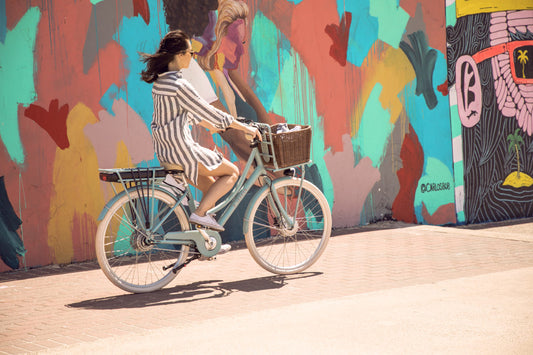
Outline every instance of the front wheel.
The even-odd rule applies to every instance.
[[[300,187],[301,180],[293,178],[272,181],[282,206],[276,204],[269,188],[262,190],[251,203],[246,226],[245,240],[249,251],[256,262],[265,269],[275,274],[290,274],[300,272],[306,269],[316,262],[326,248],[331,232],[332,219],[328,202],[322,192],[313,184],[305,180]],[[290,220],[289,222],[284,220],[280,213],[280,208],[285,210]]]
[[[162,243],[162,237],[169,232],[174,231],[189,230],[188,216],[180,205],[170,212],[176,201],[173,197],[164,192],[147,188],[136,189],[130,190],[129,195],[125,194],[109,207],[108,211],[98,226],[96,238],[96,253],[99,265],[104,273],[111,282],[123,290],[134,293],[139,293],[155,291],[165,286],[177,276],[172,266],[180,265],[186,260],[189,250],[189,246]]]

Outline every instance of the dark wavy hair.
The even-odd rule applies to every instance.
[[[166,22],[171,30],[180,29],[192,36],[201,36],[208,25],[209,21],[209,12],[218,9],[218,0],[163,0],[163,6],[165,14]]]
[[[168,64],[173,60],[175,55],[179,53],[187,50],[190,37],[184,32],[180,30],[175,30],[167,33],[161,41],[157,52],[153,54],[140,53],[141,59],[146,65],[146,69],[141,72],[141,79],[148,83],[152,83],[157,79],[159,74],[168,71]]]

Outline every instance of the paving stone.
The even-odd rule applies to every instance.
[[[159,291],[148,294],[133,295],[126,293],[112,285],[94,262],[66,267],[48,267],[0,274],[0,353],[13,354],[30,353],[45,349],[60,349],[71,344],[89,342],[105,337],[142,334],[147,331],[197,321],[319,300],[399,287],[429,283],[445,280],[533,266],[533,237],[533,222],[507,226],[512,232],[509,239],[505,238],[505,227],[496,225],[484,230],[420,226],[393,229],[390,222],[381,230],[374,227],[357,229],[354,233],[333,236],[326,251],[317,263],[301,274],[281,276],[270,274],[255,264],[246,249],[236,249],[212,262],[195,262],[183,270],[171,284]]]

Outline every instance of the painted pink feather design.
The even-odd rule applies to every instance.
[[[491,58],[495,89],[498,106],[503,116],[516,119],[520,128],[530,136],[533,135],[533,84],[516,84],[513,79],[511,70],[509,53],[504,53]],[[493,46],[511,41],[509,33],[513,33],[520,32],[524,33],[528,31],[533,33],[533,10],[519,11],[497,12],[492,14],[490,32],[491,45]]]

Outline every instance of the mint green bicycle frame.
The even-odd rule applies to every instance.
[[[293,229],[294,221],[283,207],[278,195],[275,191],[273,182],[279,179],[272,180],[268,177],[267,172],[259,152],[258,143],[256,142],[245,167],[238,180],[228,196],[214,207],[207,213],[217,213],[227,206],[223,213],[217,219],[220,225],[224,226],[255,182],[262,178],[264,185],[257,193],[258,196],[263,189],[270,189],[271,193],[267,196],[275,218],[280,221],[284,221],[288,229]],[[168,232],[161,238],[154,238],[158,243],[167,244],[183,244],[190,245],[193,241],[195,246],[202,255],[209,257],[213,256],[220,250],[221,240],[219,233],[211,230],[202,230],[205,234],[201,233],[197,230],[188,230],[186,231]],[[168,189],[159,186],[163,178],[149,178],[149,185],[145,182],[139,187],[126,188],[126,183],[118,173],[119,180],[124,187],[124,192],[117,194],[113,185],[116,196],[108,202],[100,214],[99,221],[103,218],[112,204],[125,193],[131,201],[130,193],[138,189],[148,188],[153,191],[157,189],[172,194]],[[188,184],[186,184],[185,192],[180,195],[176,192],[172,193],[177,201],[165,216],[160,216],[159,221],[155,226],[151,220],[149,231],[157,231],[174,212],[177,207],[181,205],[184,199],[189,199],[188,207],[191,213],[196,210],[191,190]],[[217,243],[216,249],[208,250],[202,242],[207,241],[207,236],[215,238]],[[143,220],[142,215],[134,204],[129,204],[138,220]],[[243,234],[246,234],[247,222],[250,211],[249,207],[246,212],[243,227]],[[300,195],[305,173],[305,164],[300,165],[302,172],[299,193]],[[246,178],[255,161],[256,166],[250,177]],[[289,167],[281,169],[268,169],[274,172],[288,169]],[[298,195],[296,211],[300,200]],[[291,179],[291,177],[278,178],[281,179]],[[116,171],[114,168],[107,171]],[[153,217],[153,213],[148,214]]]

